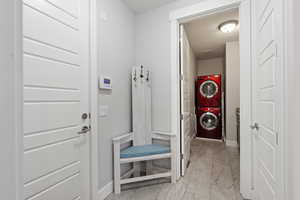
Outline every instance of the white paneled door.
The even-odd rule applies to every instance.
[[[189,42],[183,27],[181,24],[180,29],[180,67],[181,79],[180,83],[181,93],[181,107],[180,111],[181,115],[181,175],[184,176],[187,167],[190,160],[190,153],[191,149],[190,149],[192,137],[194,130],[193,120],[194,104],[192,107],[192,99],[193,97],[191,89],[190,80],[189,81],[191,68],[190,57],[189,52],[190,54]]]
[[[282,193],[282,162],[281,158],[282,136],[283,111],[282,113],[283,85],[282,44],[281,42],[282,28],[281,0],[255,0],[255,15],[255,49],[256,63],[254,71],[254,119],[256,122],[252,127],[255,134],[255,166],[254,170],[255,174],[255,183],[256,199],[261,200],[283,200]]]
[[[89,0],[23,0],[23,35],[24,101],[24,199],[29,200],[89,200],[89,107],[88,103],[89,67]]]

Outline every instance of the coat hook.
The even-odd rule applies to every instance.
[[[149,78],[150,74],[149,69],[147,72],[147,76],[146,80],[148,83],[150,76]]]
[[[134,72],[134,78],[133,79],[136,83],[137,77],[135,76],[137,76],[136,72],[136,68]]]
[[[141,64],[141,72],[140,77],[143,78],[144,76],[144,75],[143,72],[144,74],[143,70],[143,66]]]

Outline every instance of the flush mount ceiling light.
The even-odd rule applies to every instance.
[[[218,28],[221,32],[225,33],[229,33],[235,30],[238,24],[238,21],[236,20],[230,20],[225,22],[224,22],[218,26]]]

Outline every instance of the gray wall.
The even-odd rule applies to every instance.
[[[171,11],[203,1],[204,0],[179,0],[175,2],[147,12],[142,14],[137,15],[136,20],[136,63],[140,63],[152,69],[153,78],[152,97],[152,125],[154,130],[167,131],[171,131],[171,91],[170,78],[171,74],[170,69],[171,50],[170,49],[171,41],[170,37],[171,33],[170,28],[169,15]]]
[[[112,138],[114,137],[131,131],[131,77],[130,79],[131,69],[135,63],[135,17],[132,11],[128,9],[122,0],[98,0],[98,6],[99,14],[98,18],[99,34],[99,75],[105,75],[112,78],[112,86],[113,88],[111,92],[99,91],[99,106],[108,106],[108,116],[99,118],[99,189],[109,183],[112,179],[113,164],[112,157]]]
[[[240,61],[239,46],[239,42],[227,42],[226,45],[226,95],[225,93],[226,99],[226,140],[233,141],[237,141],[236,115],[236,108],[241,106],[240,105]]]
[[[197,75],[199,76],[215,74],[221,74],[223,77],[224,73],[224,58],[220,57],[220,58],[207,59],[203,60],[198,60],[197,65]]]
[[[12,0],[2,0],[0,3],[0,25],[1,29],[0,34],[0,96],[1,129],[0,150],[0,189],[1,199],[16,200],[16,179],[15,174],[16,166],[15,159],[16,151],[15,147],[14,128],[13,124],[14,120],[13,115],[13,94],[14,90],[13,85],[13,72],[14,68],[13,55],[13,45],[14,28],[13,30],[14,22],[14,8],[13,6],[15,2]]]

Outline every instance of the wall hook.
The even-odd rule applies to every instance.
[[[141,64],[141,72],[140,77],[143,78],[144,77],[143,66]]]
[[[137,78],[136,69],[134,72],[134,77],[133,79],[136,83]]]
[[[146,81],[149,82],[150,76],[149,78],[150,74],[149,69],[147,72],[147,76]]]

